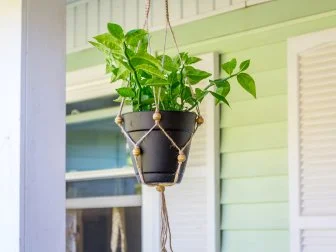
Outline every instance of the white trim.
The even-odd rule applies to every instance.
[[[124,207],[130,207],[141,206],[141,196],[139,195],[133,195],[129,196],[117,196],[103,197],[81,198],[67,199],[66,202],[66,209],[84,209],[103,208]]]
[[[23,0],[21,1],[0,1],[0,28],[2,39],[0,48],[1,86],[0,113],[5,118],[1,121],[0,130],[0,196],[1,200],[0,229],[0,251],[21,252],[40,252],[44,251],[53,252],[65,251],[65,188],[64,184],[65,160],[65,66],[66,59],[65,38],[65,2],[50,0]]]
[[[66,102],[69,103],[101,97],[108,95],[116,94],[115,89],[121,86],[122,82],[121,81],[109,85],[110,81],[109,76],[105,72],[105,65],[99,65],[95,66],[70,72],[67,73],[66,80],[67,85],[66,88]]]
[[[99,120],[111,118],[117,115],[119,110],[119,107],[113,107],[109,108],[99,109],[95,110],[86,112],[80,112],[77,114],[70,115],[66,116],[66,124],[68,125],[81,123],[95,121],[95,120]]]
[[[206,118],[208,122],[206,135],[208,140],[212,139],[207,145],[207,167],[210,168],[206,170],[207,184],[207,195],[208,203],[207,210],[208,214],[207,227],[207,235],[208,239],[207,244],[207,251],[220,252],[220,107],[215,105],[215,99],[209,97],[210,101],[207,105]],[[214,53],[204,56],[211,58],[213,69],[213,79],[219,78],[219,68],[220,62],[218,53]]]
[[[161,251],[160,246],[160,199],[159,194],[153,187],[149,187],[145,185],[142,185],[142,250],[140,251],[147,252],[154,252]]]
[[[135,176],[134,169],[130,167],[126,167],[128,168],[117,168],[100,170],[86,171],[67,172],[65,178],[67,183],[68,182],[81,181],[90,180],[105,179],[118,178],[129,177],[133,177]]]
[[[290,234],[290,252],[298,252],[302,251],[301,236],[301,231],[306,228],[311,228],[318,229],[335,227],[336,223],[336,217],[320,217],[302,216],[300,209],[300,155],[300,148],[299,121],[300,117],[299,110],[299,80],[298,57],[300,53],[317,46],[323,44],[336,41],[336,29],[330,29],[319,32],[317,32],[288,39],[288,53],[287,57],[288,73],[288,170],[289,180]]]
[[[288,53],[287,57],[288,61],[287,63],[288,69],[288,162],[289,194],[289,208],[290,214],[289,218],[290,222],[290,252],[301,252],[300,232],[300,228],[298,224],[298,217],[300,213],[300,191],[298,186],[298,182],[300,178],[299,169],[298,170],[299,162],[299,108],[298,71],[297,56],[298,50],[296,42],[293,40],[288,40]]]

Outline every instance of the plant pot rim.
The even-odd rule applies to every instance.
[[[196,113],[192,111],[171,111],[161,110],[158,112],[165,114],[193,114],[197,116],[197,113]],[[151,114],[155,113],[154,109],[153,111],[137,111],[127,112],[123,114],[122,115],[122,116],[129,115],[137,113],[151,113]]]

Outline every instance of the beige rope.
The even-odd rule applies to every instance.
[[[160,109],[161,86],[157,90],[154,86],[153,90],[155,105],[155,111],[153,115],[154,124],[138,141],[134,141],[126,131],[123,124],[122,111],[125,101],[124,97],[120,105],[120,109],[115,121],[127,139],[133,146],[133,152],[136,168],[138,172],[141,183],[150,186],[156,186],[156,190],[160,192],[161,202],[161,235],[160,239],[161,243],[161,252],[168,252],[166,245],[168,241],[168,249],[173,252],[172,245],[172,240],[170,227],[166,200],[164,190],[165,192],[165,186],[175,185],[179,181],[179,177],[183,163],[187,160],[184,151],[191,143],[193,137],[197,130],[199,125],[203,123],[203,119],[200,114],[200,110],[198,104],[196,105],[197,117],[195,124],[194,130],[186,143],[180,148],[174,140],[162,126],[160,123],[161,118]],[[178,164],[174,177],[173,183],[165,184],[151,185],[147,184],[144,178],[144,174],[142,165],[140,145],[154,129],[159,129],[167,138],[178,152],[179,153],[177,158]],[[165,0],[166,24],[162,63],[162,72],[164,67],[166,48],[168,29],[170,30],[181,64],[183,64],[175,35],[170,22],[169,11],[169,5],[168,0]],[[148,20],[151,7],[151,0],[146,0],[144,29],[148,30]],[[189,82],[188,84],[193,98],[195,98],[195,94]],[[149,34],[148,32],[148,45],[150,50]],[[186,83],[189,80],[185,79]]]
[[[169,245],[168,250],[169,248],[171,252],[173,252],[172,243],[172,238],[169,220],[167,205],[165,195],[165,187],[161,185],[160,185],[156,187],[156,190],[160,193],[161,203],[161,233],[160,238],[161,248],[161,252],[168,252],[167,248],[166,247],[167,242],[169,242],[168,245]]]

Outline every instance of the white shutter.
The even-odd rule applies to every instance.
[[[173,238],[173,247],[175,252],[183,252],[187,251],[200,252],[208,251],[214,252],[219,251],[219,235],[220,231],[219,222],[219,213],[220,209],[219,196],[219,160],[220,156],[219,151],[219,106],[215,107],[213,98],[208,97],[200,108],[202,114],[205,119],[205,123],[200,127],[195,135],[192,143],[188,162],[182,183],[167,189],[167,200],[169,215]],[[215,78],[218,73],[217,69],[219,65],[218,55],[212,53],[201,56],[202,60],[197,67],[213,73]],[[208,82],[204,81],[205,86]]]
[[[289,102],[288,106],[289,132],[288,147],[289,151],[290,217],[291,252],[327,252],[336,251],[336,29],[325,31],[290,39],[288,43],[288,69],[289,85],[288,92]]]

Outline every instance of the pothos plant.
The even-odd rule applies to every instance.
[[[182,52],[173,58],[167,55],[151,55],[148,48],[149,36],[147,31],[143,29],[135,29],[130,31],[125,34],[121,26],[114,23],[107,24],[108,32],[94,37],[95,42],[91,41],[90,43],[104,54],[106,62],[106,73],[111,74],[111,82],[122,81],[122,87],[115,89],[120,97],[115,101],[121,101],[124,97],[126,104],[132,105],[134,111],[150,111],[155,109],[155,97],[159,96],[159,104],[160,110],[169,111],[192,111],[206,96],[210,94],[215,97],[217,103],[226,103],[229,107],[229,103],[226,98],[230,91],[230,80],[236,78],[241,87],[256,98],[256,89],[254,79],[245,71],[249,68],[250,60],[245,60],[238,65],[236,59],[232,59],[222,64],[221,67],[225,72],[226,76],[220,79],[210,80],[208,85],[204,87],[197,86],[201,81],[210,77],[211,73],[196,68],[194,64],[202,60],[199,57],[191,56],[186,52]]]

